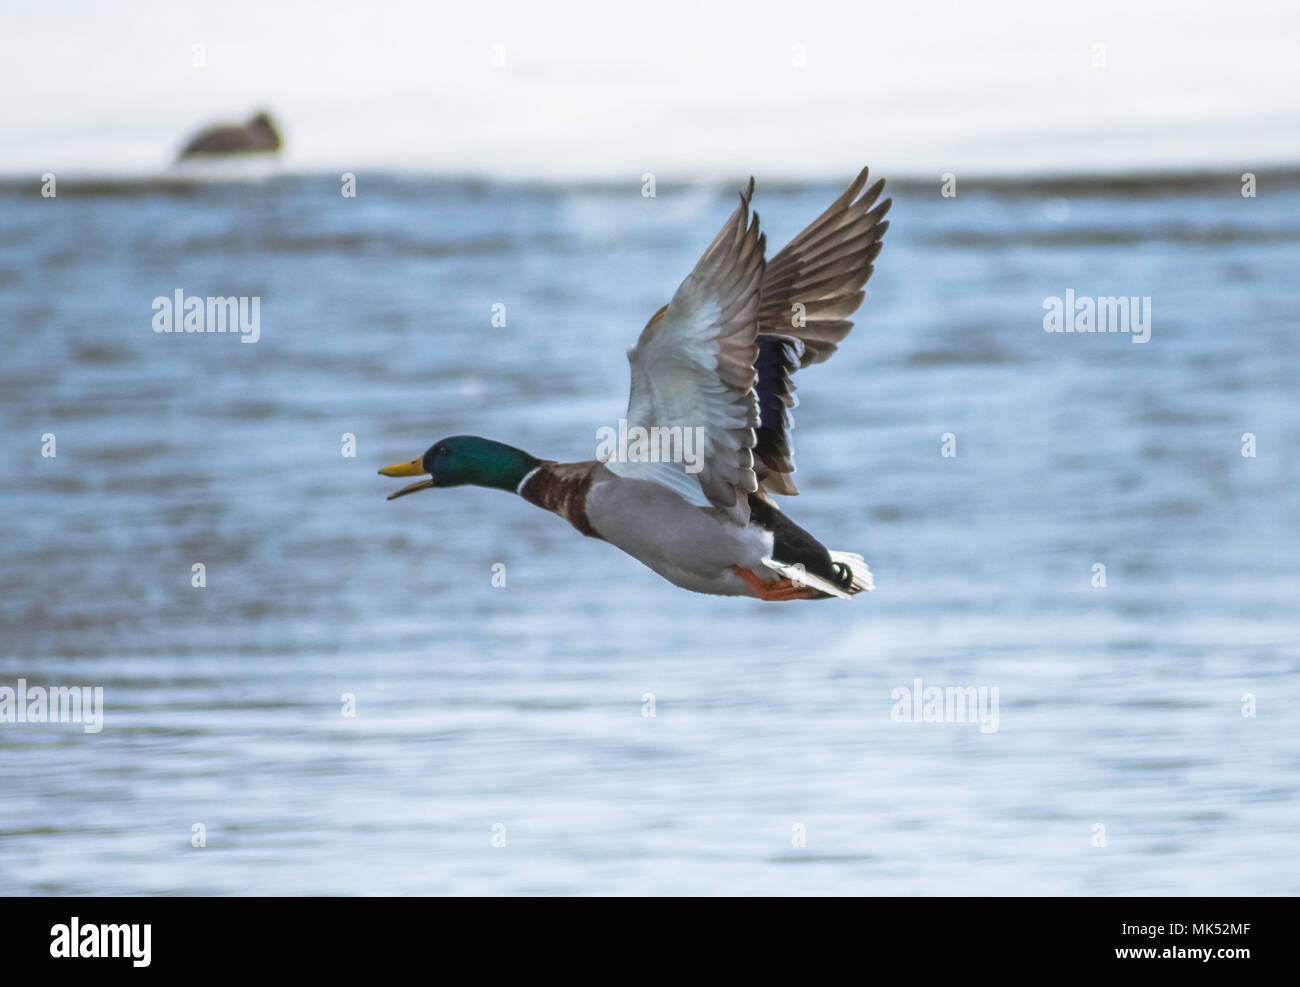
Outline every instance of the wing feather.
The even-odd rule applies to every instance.
[[[758,489],[753,453],[760,410],[755,392],[759,302],[764,273],[765,237],[760,233],[757,213],[751,218],[752,177],[738,206],[668,304],[651,319],[628,354],[633,376],[627,416],[628,427],[689,430],[697,462],[609,462],[609,468],[620,475],[656,480],[687,497],[693,503],[723,508],[738,524],[748,523],[748,493]]]
[[[670,301],[649,322],[628,354],[633,375],[627,415],[628,428],[679,430],[701,439],[692,462],[609,462],[608,467],[620,475],[651,479],[675,490],[693,504],[723,508],[737,523],[747,523],[749,492],[796,494],[790,411],[797,403],[792,376],[799,368],[827,360],[854,325],[849,318],[860,305],[889,224],[884,219],[892,202],[879,200],[884,180],[867,187],[868,170],[864,168],[839,198],[771,260],[764,262],[765,238],[749,208],[754,186],[752,177],[739,204]]]
[[[881,179],[865,190],[869,170],[865,167],[836,201],[767,263],[760,291],[759,342],[766,356],[760,359],[757,389],[761,407],[780,408],[780,415],[764,415],[755,446],[756,473],[765,492],[793,495],[798,492],[792,478],[794,467],[789,409],[794,406],[792,376],[799,368],[828,359],[852,328],[851,317],[866,296],[863,287],[873,272],[889,223],[884,220],[892,201],[887,199],[876,205],[885,183]],[[800,343],[797,351],[789,345],[791,339]]]

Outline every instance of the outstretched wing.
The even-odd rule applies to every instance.
[[[758,489],[753,452],[760,413],[755,388],[760,289],[764,270],[765,237],[760,234],[757,213],[750,222],[751,179],[739,205],[669,302],[648,323],[635,346],[628,351],[632,379],[627,418],[628,428],[680,430],[681,448],[692,450],[691,462],[645,462],[611,461],[606,465],[618,475],[653,480],[671,488],[696,505],[723,507],[738,524],[748,523],[748,493]]]
[[[875,205],[885,184],[882,178],[863,193],[869,171],[865,167],[840,197],[825,212],[768,262],[761,285],[757,392],[761,410],[761,422],[754,451],[757,476],[765,492],[793,495],[798,493],[791,476],[795,469],[790,432],[793,426],[788,410],[797,405],[791,376],[798,368],[826,360],[854,325],[848,318],[859,306],[889,223],[884,219],[892,200]]]

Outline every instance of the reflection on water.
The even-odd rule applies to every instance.
[[[68,185],[44,201],[26,184],[0,187],[0,299],[3,303],[0,684],[102,686],[107,712],[99,735],[70,724],[0,724],[0,893],[1297,893],[1298,538],[1295,304],[1300,178],[1276,175],[1246,201],[1230,175],[1147,182],[963,185],[956,200],[904,183],[856,331],[831,362],[801,374],[796,437],[802,495],[786,509],[827,543],[866,554],[880,587],[870,598],[788,606],[690,595],[511,496],[466,487],[389,502],[377,466],[416,455],[442,434],[480,432],[560,460],[592,457],[597,427],[617,421],[626,401],[626,349],[731,210],[734,188],[555,188],[367,177],[356,200],[340,198],[336,175],[260,182]],[[1066,293],[1153,297],[1152,341],[1043,333],[1043,300]],[[153,333],[152,299],[186,294],[261,297],[261,340]],[[890,691],[923,683],[999,688],[999,729],[892,721]],[[762,183],[755,203],[777,247],[839,190]],[[940,456],[942,434],[956,436],[957,457]],[[1241,456],[1243,433],[1257,436],[1257,457]]]

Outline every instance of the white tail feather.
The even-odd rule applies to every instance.
[[[853,582],[850,593],[869,592],[875,589],[873,576],[864,558],[860,554],[846,552],[830,551],[830,556],[833,562],[838,562],[848,566],[853,575]]]
[[[806,570],[802,564],[789,564],[766,558],[762,560],[766,567],[799,584],[818,590],[830,596],[841,598],[848,598],[861,592],[870,592],[874,587],[873,577],[863,557],[858,554],[830,551],[832,561],[844,564],[851,570],[853,577],[852,585],[847,589]]]

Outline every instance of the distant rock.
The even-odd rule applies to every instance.
[[[204,129],[191,139],[180,154],[178,160],[199,156],[214,156],[259,153],[278,153],[283,145],[281,133],[272,118],[265,112],[259,112],[245,124],[217,124]]]

